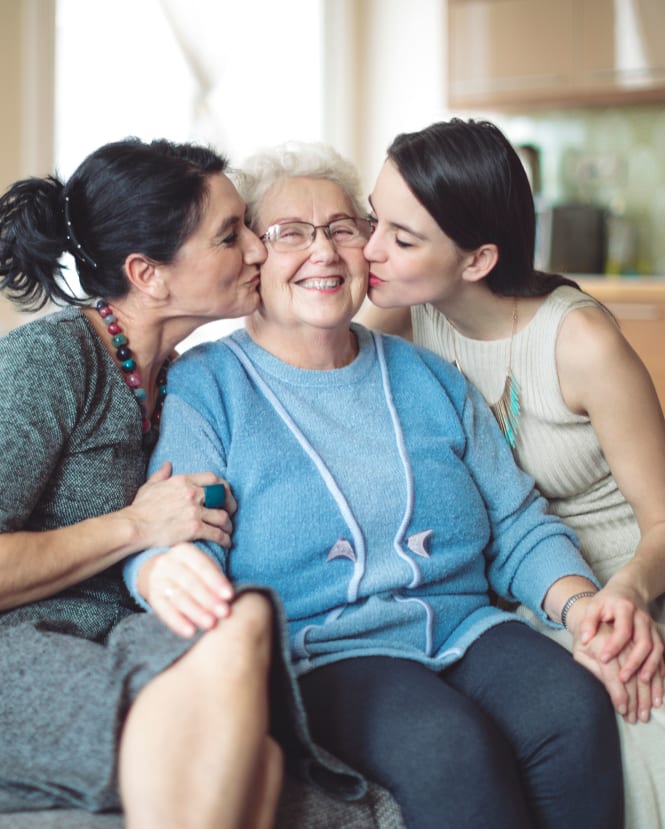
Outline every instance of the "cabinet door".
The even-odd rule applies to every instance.
[[[578,9],[581,17],[578,32],[576,84],[584,92],[614,92],[618,93],[639,92],[665,86],[665,2],[661,0],[583,0]]]
[[[575,0],[448,0],[448,39],[449,107],[493,106],[503,104],[537,102],[545,96],[550,99],[570,97],[574,76],[573,50],[575,18]]]

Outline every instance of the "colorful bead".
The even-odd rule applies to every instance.
[[[167,391],[167,371],[169,360],[165,361],[158,374],[156,383],[157,387],[157,399],[152,417],[148,417],[144,403],[147,398],[147,392],[142,386],[142,379],[136,370],[136,364],[126,336],[122,332],[122,328],[107,302],[103,300],[98,300],[95,307],[103,320],[111,337],[112,344],[116,350],[116,357],[125,376],[125,381],[132,391],[139,405],[142,421],[142,431],[144,435],[144,444],[148,447],[154,443],[153,430],[158,432],[161,416],[161,412]]]

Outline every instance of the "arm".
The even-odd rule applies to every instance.
[[[372,304],[369,299],[365,300],[360,310],[354,319],[368,328],[399,336],[411,341],[413,337],[410,307],[384,309]]]
[[[612,622],[616,631],[605,654],[610,658],[630,643],[632,651],[622,673],[625,679],[642,666],[640,678],[647,683],[662,666],[663,645],[654,623],[647,611],[648,604],[665,591],[665,423],[654,387],[646,369],[611,319],[602,309],[588,308],[571,312],[563,322],[557,344],[557,363],[564,400],[571,410],[589,417],[616,482],[634,511],[642,537],[632,559],[614,574],[588,610],[583,636],[587,643],[601,622]]]
[[[127,560],[123,569],[127,587],[138,603],[153,610],[169,627],[181,636],[191,637],[197,629],[208,630],[229,613],[229,604],[233,598],[233,589],[224,572],[230,539],[221,543],[215,539],[201,536],[197,544],[156,545]],[[151,459],[151,468],[169,459],[177,472],[186,475],[202,463],[221,478],[226,475],[226,459],[219,424],[214,417],[223,417],[217,384],[206,374],[202,381],[195,367],[193,376],[189,373],[185,359],[169,377],[169,392],[163,411],[159,441]]]
[[[201,512],[202,486],[218,479],[211,474],[172,479],[169,466],[155,473],[151,480],[137,490],[141,460],[124,462],[130,457],[122,438],[129,423],[119,425],[109,382],[115,370],[81,317],[54,317],[55,322],[39,321],[14,330],[0,339],[0,489],[0,608],[5,609],[48,597],[113,565],[126,555],[154,543],[171,543],[200,535],[228,541],[229,516],[221,511]]]
[[[140,488],[133,502],[124,509],[58,529],[43,532],[21,531],[0,533],[0,609],[6,609],[50,596],[99,572],[120,561],[128,555],[149,546],[173,544],[186,539],[203,538],[222,544],[229,544],[230,520],[225,510],[206,510],[201,508],[202,486],[218,481],[211,473],[170,478],[170,466],[165,464]]]

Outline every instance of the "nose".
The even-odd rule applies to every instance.
[[[324,228],[318,226],[314,232],[314,238],[309,248],[310,254],[310,258],[314,261],[332,261],[338,257],[337,247],[329,237]]]
[[[244,259],[247,264],[255,264],[260,265],[264,263],[267,257],[267,250],[260,238],[249,228],[245,227],[246,238],[246,242],[244,250]]]
[[[370,262],[374,262],[379,261],[381,257],[380,252],[380,247],[378,243],[378,234],[376,230],[372,233],[363,249],[364,257]]]

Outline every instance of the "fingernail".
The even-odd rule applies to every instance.
[[[229,613],[229,608],[228,604],[217,604],[215,607],[215,613],[218,618],[225,618]]]
[[[640,711],[639,716],[641,721],[646,723],[649,719],[650,714],[649,710],[644,709]]]

